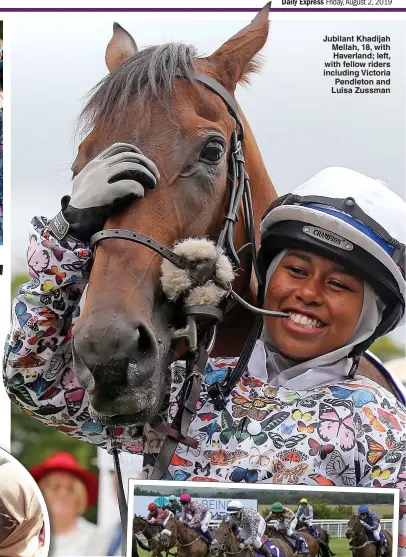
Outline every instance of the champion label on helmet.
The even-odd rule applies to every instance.
[[[309,225],[305,225],[302,230],[308,235],[316,238],[321,241],[345,250],[349,251],[353,249],[353,244],[344,238],[324,229]]]

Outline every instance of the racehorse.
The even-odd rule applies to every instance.
[[[137,543],[143,549],[147,551],[152,551],[152,557],[161,557],[161,551],[164,551],[167,547],[160,549],[158,542],[159,540],[158,535],[162,530],[162,524],[152,524],[145,519],[141,516],[134,515],[133,526],[133,549],[137,547]],[[141,541],[137,538],[136,534],[141,534],[147,539],[148,543],[148,547],[145,547]],[[174,542],[171,546],[169,547],[174,547]]]
[[[232,144],[237,128],[241,128],[230,108],[237,83],[248,82],[250,73],[258,70],[256,56],[266,42],[269,26],[269,8],[267,4],[250,23],[208,57],[197,57],[194,47],[175,43],[148,48],[139,52],[133,37],[116,23],[105,57],[110,74],[102,80],[85,107],[82,116],[88,134],[82,142],[72,168],[75,176],[98,153],[116,141],[134,144],[156,163],[161,178],[155,189],[146,191],[143,198],[130,203],[126,209],[106,221],[105,228],[131,232],[125,237],[118,232],[104,241],[98,241],[83,309],[72,333],[77,375],[87,389],[94,417],[108,425],[141,424],[150,421],[161,409],[167,389],[168,365],[185,353],[184,341],[173,342],[174,331],[184,328],[185,318],[175,304],[168,304],[160,283],[162,257],[150,248],[153,240],[168,248],[188,237],[207,237],[216,242],[225,223],[236,218],[228,213],[231,193],[228,178],[232,172],[232,162],[242,151],[252,187],[252,199],[241,199],[234,239],[227,237],[233,251],[242,249],[253,235],[258,241],[260,217],[276,195],[249,124],[238,108],[245,132],[241,148]],[[216,342],[212,355],[238,355],[254,324],[254,314],[237,305],[218,325]],[[240,251],[237,276],[232,288],[252,304],[256,301],[256,280],[251,270],[252,252]],[[134,239],[134,232],[147,238],[143,244]],[[377,371],[369,376],[382,383],[383,379]]]
[[[305,555],[311,555],[311,557],[314,557],[320,553],[320,547],[318,541],[312,536],[307,532],[300,532],[300,536],[304,538],[308,545],[309,549],[309,554]],[[283,540],[286,542],[286,538],[285,535],[274,527],[269,525],[268,524],[264,534],[269,538],[273,538]],[[304,555],[299,553],[298,555]]]
[[[329,533],[325,530],[319,526],[316,527],[319,533],[319,537],[315,538],[319,544],[322,557],[332,557],[336,554],[331,551],[329,546],[330,540]],[[306,524],[302,521],[298,521],[296,527],[296,531],[302,534],[301,529],[303,529],[309,533],[306,528],[307,528]]]
[[[223,521],[215,531],[215,536],[209,553],[214,557],[232,557],[236,556],[241,557],[252,557],[253,553],[251,549],[247,548],[240,550],[239,543],[235,534],[235,527],[230,523]],[[294,553],[290,546],[284,541],[282,540],[268,539],[274,547],[280,550],[285,557],[293,557]],[[275,550],[274,555],[278,554]]]
[[[164,527],[160,524],[154,524],[149,522],[143,517],[135,515],[133,522],[133,546],[137,544],[141,545],[140,540],[136,539],[136,534],[142,534],[148,541],[149,548],[142,547],[143,549],[152,550],[151,557],[161,557],[161,554],[175,546],[176,542],[174,538],[170,539],[168,544],[162,545],[160,542],[159,532],[160,533]]]
[[[376,557],[378,554],[376,543],[370,540],[365,532],[364,527],[357,515],[353,515],[349,521],[347,526],[346,537],[351,540],[351,547],[354,557]],[[393,539],[391,533],[386,530],[382,530],[381,532],[385,537],[387,541],[387,547],[386,556],[392,556],[392,549]]]
[[[176,518],[170,518],[166,524],[165,529],[161,532],[160,536],[162,544],[168,544],[170,540],[175,539],[178,557],[206,557],[209,553],[208,545],[197,533],[194,529],[186,525]]]

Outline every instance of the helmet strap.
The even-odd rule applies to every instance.
[[[351,367],[348,373],[347,378],[350,379],[354,379],[356,373],[359,366],[360,361],[362,354],[363,353],[359,354],[355,354],[353,357],[353,362]]]

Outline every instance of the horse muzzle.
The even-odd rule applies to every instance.
[[[172,532],[169,530],[165,529],[160,533],[160,537],[162,544],[167,545],[169,545],[170,540],[172,536]]]
[[[346,537],[347,539],[351,539],[353,536],[353,532],[351,530],[347,530],[346,533]]]
[[[210,555],[214,557],[217,557],[219,554],[221,549],[217,540],[213,540],[213,541],[210,548]]]

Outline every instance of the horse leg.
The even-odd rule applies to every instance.
[[[139,557],[138,549],[137,545],[137,541],[135,536],[133,536],[132,551],[131,555],[133,556],[131,557]]]

